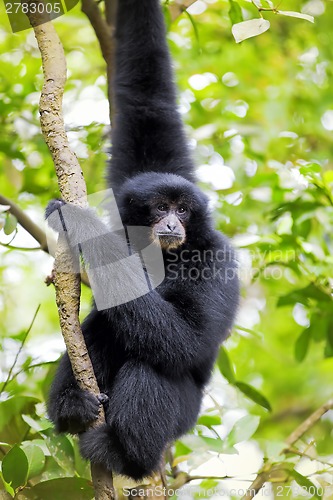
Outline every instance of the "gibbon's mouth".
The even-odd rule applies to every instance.
[[[177,248],[184,243],[185,239],[184,235],[177,233],[167,232],[169,233],[162,232],[158,232],[154,234],[156,238],[155,242],[160,245],[162,249],[167,250],[175,249]]]
[[[159,237],[167,238],[171,238],[176,237],[174,238],[182,239],[183,237],[184,236],[179,233],[167,232],[168,233],[158,232],[157,235]]]

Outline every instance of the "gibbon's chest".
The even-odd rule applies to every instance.
[[[192,289],[200,285],[212,276],[212,270],[214,266],[214,256],[212,252],[210,252],[188,251],[180,252],[165,256],[164,263],[165,273],[165,277],[163,281],[159,286],[157,290],[164,296],[170,292],[182,289]]]

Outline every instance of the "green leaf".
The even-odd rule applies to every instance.
[[[68,499],[83,500],[91,500],[93,497],[93,489],[90,481],[80,478],[60,478],[42,482],[30,488],[26,488],[24,491],[25,498],[35,500],[35,499],[60,500]]]
[[[235,24],[232,27],[232,33],[235,39],[236,43],[239,43],[246,39],[262,34],[270,28],[270,22],[262,18],[257,19],[253,19]]]
[[[228,12],[230,20],[232,24],[233,25],[239,23],[243,21],[243,17],[241,8],[237,1],[231,0],[229,0],[230,6],[229,12]]]
[[[200,416],[196,424],[203,425],[210,428],[211,427],[214,425],[220,425],[221,423],[221,419],[220,415],[204,415]]]
[[[17,226],[17,220],[15,216],[10,213],[8,213],[6,217],[6,219],[4,227],[4,233],[7,235],[9,235],[14,232]]]
[[[264,453],[264,457],[269,457],[270,461],[279,462],[281,461],[281,456],[286,447],[286,443],[283,441],[277,441],[273,439],[268,439],[270,440],[265,440],[262,444],[262,450]]]
[[[327,340],[330,344],[333,350],[333,319],[331,319],[328,325],[327,332]]]
[[[243,382],[236,382],[235,385],[240,391],[254,402],[258,404],[269,411],[272,411],[271,405],[265,396],[261,394],[258,390],[251,386]]]
[[[286,212],[277,220],[276,233],[279,235],[290,234],[292,233],[293,221],[292,215],[288,212]]]
[[[15,497],[15,492],[13,488],[4,480],[1,473],[0,474],[0,487],[1,495],[1,500],[10,500]]]
[[[73,475],[71,471],[66,471],[61,467],[59,465],[54,459],[52,456],[46,456],[46,453],[45,456],[45,464],[44,469],[41,474],[39,479],[39,483],[40,482],[48,481],[53,479],[57,479],[61,477],[73,477]]]
[[[331,299],[330,295],[326,293],[313,284],[312,283],[304,288],[292,291],[292,292],[280,297],[277,304],[278,307],[289,305],[293,305],[297,302],[300,302],[301,304],[308,305],[310,299],[321,302],[327,302],[331,303]]]
[[[210,449],[209,448],[205,443],[202,436],[200,436],[192,434],[187,434],[181,438],[181,443],[185,446],[187,450],[191,451],[195,450],[196,452],[200,451],[201,452],[205,450]]]
[[[329,338],[327,337],[325,346],[324,350],[324,354],[325,358],[329,358],[333,357],[333,347]]]
[[[230,433],[227,438],[227,443],[232,446],[238,443],[249,440],[253,435],[256,431],[259,425],[260,421],[260,417],[252,415],[246,415],[236,422]]]
[[[32,397],[20,396],[16,396],[8,399],[0,403],[0,432],[8,425],[10,425],[11,420],[17,416],[21,416],[22,413],[28,413],[33,412],[35,404],[38,403],[38,400]],[[24,424],[24,428],[26,428],[26,424]]]
[[[204,442],[206,446],[203,448],[209,451],[214,451],[218,453],[222,453],[223,451],[223,443],[222,439],[216,438],[218,439],[202,436],[201,437],[201,438]]]
[[[45,419],[43,418],[39,419],[35,419],[27,415],[22,414],[22,418],[34,431],[39,432],[40,432],[53,427],[53,425],[50,420]]]
[[[318,343],[323,341],[327,337],[327,333],[330,327],[329,324],[329,319],[332,314],[329,307],[326,311],[321,303],[321,308],[317,313],[313,313],[311,317],[311,323],[309,327],[311,331],[311,340]]]
[[[18,445],[14,445],[11,449],[5,456],[2,463],[2,472],[4,480],[15,490],[19,487],[25,485],[27,480],[29,467],[28,462],[28,458],[24,452]]]
[[[289,470],[290,474],[300,486],[304,488],[305,492],[313,493],[311,498],[314,498],[320,500],[323,496],[318,493],[322,488],[318,489],[312,481],[311,481],[306,477],[302,475],[294,469]]]
[[[27,457],[28,461],[28,477],[29,479],[33,477],[38,476],[42,471],[44,467],[45,463],[45,456],[42,450],[39,446],[32,444],[21,445]]]
[[[205,479],[200,482],[200,486],[201,492],[211,490],[209,491],[213,491],[214,488],[216,492],[217,491],[216,487],[217,488],[219,484],[219,481],[214,479],[206,478],[208,479]],[[199,492],[198,496],[192,497],[195,498],[200,498],[200,494]]]
[[[51,434],[46,438],[46,442],[49,450],[52,456],[61,468],[63,468],[66,472],[70,472],[74,473],[74,453],[72,444],[67,436],[61,435],[54,435],[53,431],[48,430],[45,432]]]
[[[235,375],[234,369],[227,352],[225,348],[222,345],[219,350],[219,353],[217,361],[218,367],[221,373],[224,377],[230,384],[234,384],[236,380]]]
[[[305,165],[301,166],[299,170],[301,174],[306,175],[310,174],[314,174],[321,173],[322,169],[321,165],[317,163],[311,162]],[[331,172],[329,171],[328,171],[323,174],[324,179],[326,173]],[[313,176],[314,175],[310,176],[313,177]]]
[[[224,445],[223,441],[219,438],[214,438],[202,436],[198,436],[193,434],[187,434],[180,440],[184,445],[192,451],[194,451],[197,453],[202,453],[206,451],[214,451],[219,453],[223,452]]]
[[[295,358],[298,362],[302,362],[305,358],[308,351],[311,339],[311,330],[312,329],[308,328],[304,330],[303,330],[299,337],[298,338],[295,344],[295,348],[294,355],[295,353]]]
[[[303,19],[309,21],[309,22],[314,23],[314,17],[310,15],[292,11],[276,11],[276,15],[277,14],[291,17]]]
[[[325,182],[329,183],[333,183],[333,170],[329,170],[323,173],[323,177],[325,181]]]
[[[192,449],[186,445],[186,444],[179,440],[177,441],[176,442],[174,448],[174,457],[184,456],[189,454],[190,452],[191,454]]]

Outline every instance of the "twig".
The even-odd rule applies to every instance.
[[[65,130],[62,111],[62,100],[66,78],[66,61],[62,45],[54,27],[51,22],[46,22],[45,14],[33,13],[28,12],[28,16],[34,31],[41,55],[44,77],[44,82],[39,105],[41,127],[45,141],[51,153],[55,167],[60,191],[64,200],[82,206],[86,206],[86,187],[81,169],[76,157],[70,148]],[[74,375],[80,387],[96,394],[100,393],[81,329],[79,318],[80,288],[80,278],[79,274],[61,272],[61,269],[68,269],[71,259],[70,252],[64,252],[62,248],[57,248],[55,265],[56,273],[55,283],[57,303],[61,328],[72,367]],[[94,466],[91,470],[95,493],[95,499],[100,500],[110,500],[115,498],[112,476],[101,467]],[[104,412],[101,405],[99,417],[95,423],[97,425],[105,421]]]
[[[171,445],[169,445],[165,453],[165,461],[169,462],[171,468],[171,472],[172,476],[174,479],[178,476],[181,471],[178,465],[174,465],[174,458]]]
[[[106,63],[107,83],[110,121],[114,112],[112,104],[113,102],[113,94],[112,85],[114,62],[114,34],[115,22],[116,0],[105,0],[105,14],[106,18],[104,18],[97,4],[94,0],[81,0],[81,10],[88,18],[94,30],[102,52],[103,57]]]
[[[165,471],[166,465],[165,455],[163,455],[160,465],[159,471],[160,473],[161,482],[165,492],[164,498],[167,500],[169,499],[168,491],[168,487],[166,475]]]
[[[18,207],[13,201],[1,195],[0,196],[0,205],[6,205],[10,206],[9,211],[11,213],[16,217],[20,225],[39,243],[40,243],[40,247],[36,248],[32,248],[16,247],[9,244],[5,244],[0,242],[0,245],[6,247],[10,249],[21,251],[34,251],[41,250],[50,255],[54,257],[53,247],[54,249],[56,247],[56,243],[51,236],[47,237],[45,232],[38,226],[25,214],[23,210]],[[90,288],[90,284],[86,272],[82,271],[81,274],[81,282]]]
[[[189,7],[197,0],[177,0],[169,6],[169,9],[172,23],[177,17],[178,17]]]
[[[23,252],[37,251],[41,250],[41,247],[20,247],[14,246],[8,243],[9,244],[1,242],[0,243],[1,246],[10,250],[25,251]]]
[[[181,488],[182,487],[192,481],[197,480],[223,480],[232,479],[234,480],[236,478],[229,476],[212,476],[190,475],[187,473],[183,471],[181,471],[177,476],[175,480],[169,487],[169,489],[174,491]]]
[[[9,371],[6,379],[4,382],[0,391],[0,394],[4,391],[11,379],[13,371],[15,367],[18,360],[19,356],[21,353],[28,336],[32,328],[38,313],[41,306],[40,304],[39,304],[35,312],[32,320],[29,327],[24,335],[23,339],[14,359],[14,361]]]
[[[331,399],[315,411],[303,422],[299,426],[298,428],[289,435],[285,442],[288,448],[297,442],[307,431],[317,423],[323,415],[333,408],[333,399]]]
[[[40,248],[45,252],[49,253],[46,236],[45,232],[26,215],[13,201],[4,196],[0,194],[0,205],[7,205],[11,208],[9,210],[11,214],[15,216],[21,226],[40,244]]]
[[[294,447],[290,447],[292,448],[285,449],[284,452],[286,454],[288,453],[296,455],[300,457],[304,457],[307,458],[312,461],[315,461],[324,465],[328,468],[333,468],[333,463],[327,462],[326,461],[310,455],[309,453],[302,451],[301,451]],[[314,472],[317,474],[318,472],[319,471]]]
[[[102,54],[106,64],[110,63],[112,59],[112,46],[110,43],[113,34],[112,30],[112,26],[104,19],[102,14],[99,8],[97,3],[93,0],[81,0],[81,9],[83,13],[87,16],[94,30],[101,49]],[[106,11],[108,3],[110,2],[106,1],[105,5]]]
[[[19,375],[22,373],[26,373],[27,371],[32,369],[46,366],[55,364],[58,361],[46,361],[44,362],[36,363],[20,369],[13,375],[12,375],[11,379],[13,380]],[[3,388],[1,391],[2,392]]]

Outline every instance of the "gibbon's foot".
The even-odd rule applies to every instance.
[[[78,390],[68,392],[56,412],[56,416],[54,419],[58,432],[68,432],[74,434],[80,433],[85,431],[93,421],[97,419],[99,414],[99,410],[101,403],[98,397],[89,392],[78,389]]]
[[[134,450],[128,443],[124,446],[121,442],[115,430],[110,428],[106,423],[102,425],[91,429],[80,435],[80,450],[83,457],[94,464],[101,464],[107,470],[130,477],[137,481],[141,481],[145,477],[150,476],[154,469],[148,464],[145,456],[139,457],[142,448],[138,442],[135,442]],[[126,436],[123,436],[126,442]],[[139,450],[139,455],[136,454]]]
[[[107,402],[108,404],[109,399],[108,395],[104,393],[100,393],[97,397],[98,401],[104,406]]]

